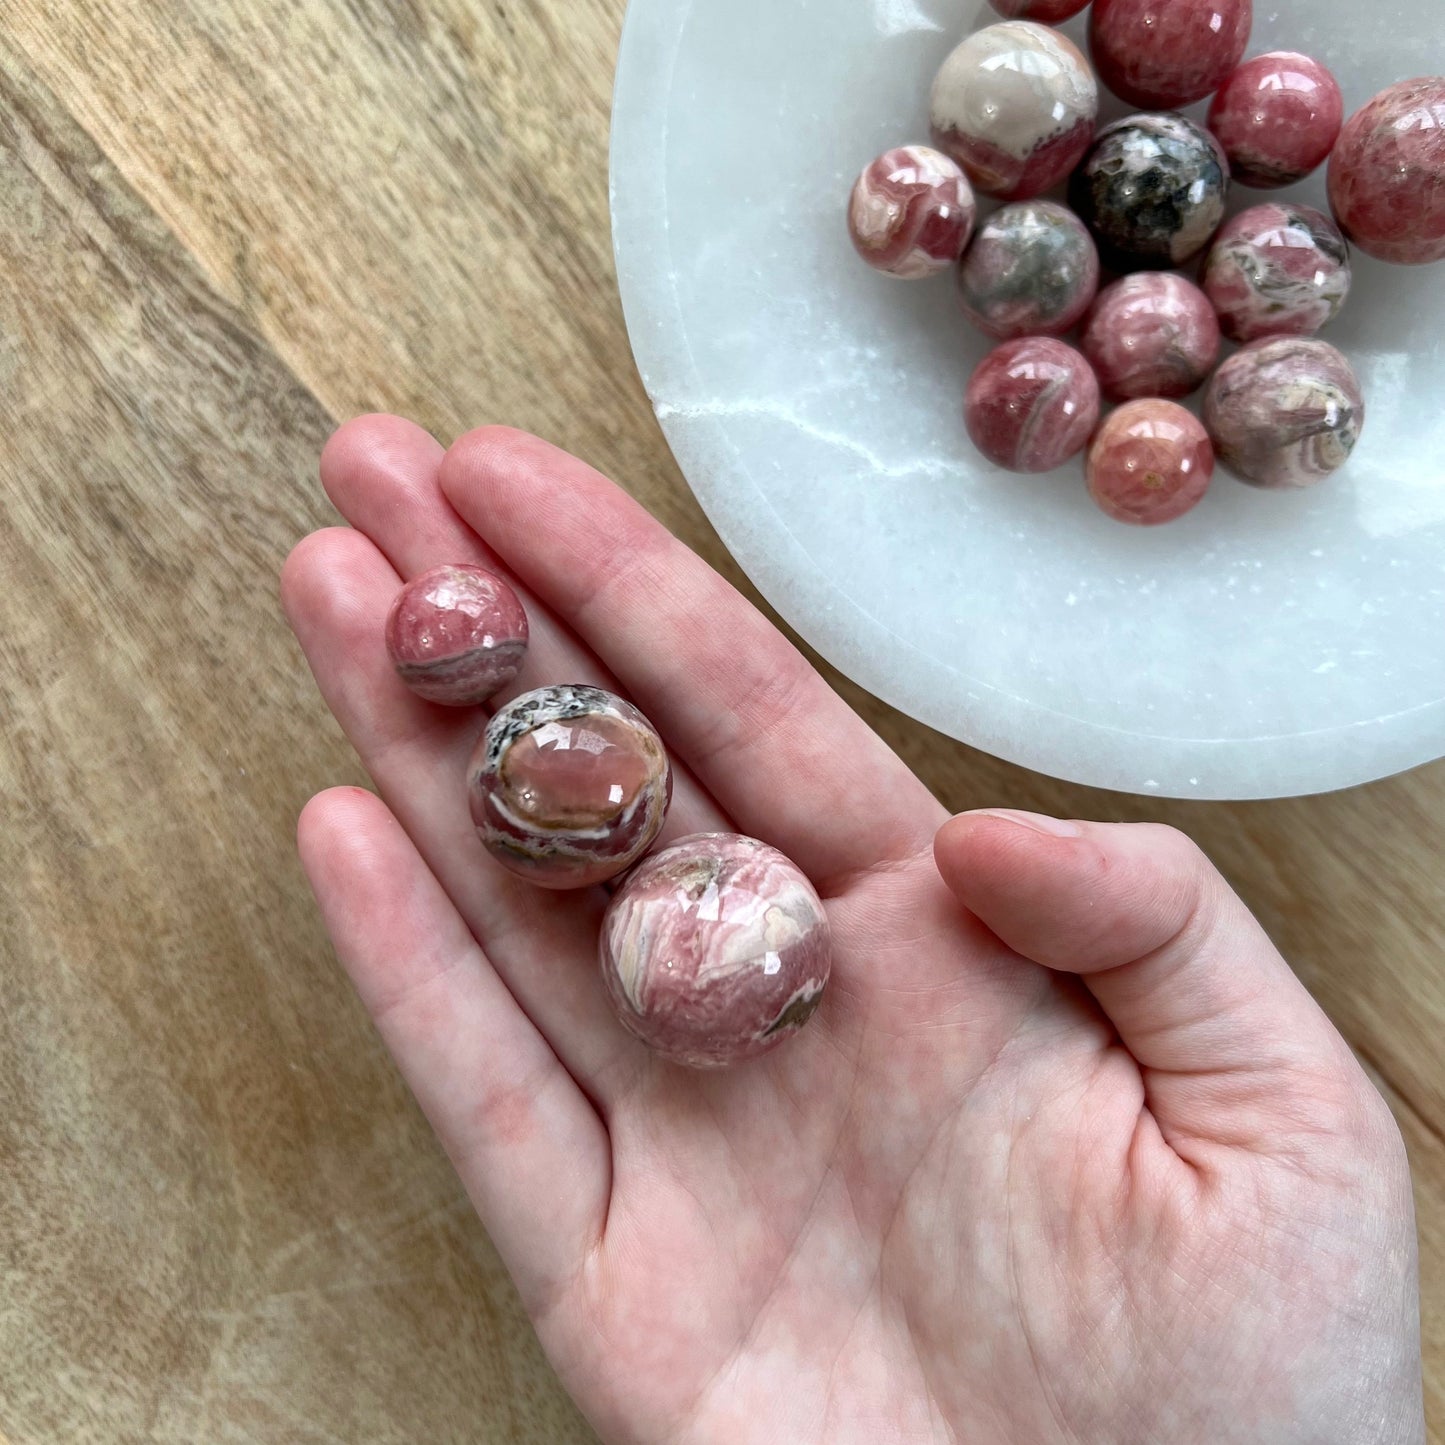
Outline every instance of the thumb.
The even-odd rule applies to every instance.
[[[1191,1143],[1203,1141],[1274,1151],[1290,1145],[1312,1150],[1321,1135],[1373,1127],[1380,1101],[1347,1046],[1246,908],[1195,845],[1174,829],[1159,826],[1061,822],[1028,814],[982,811],[950,819],[935,837],[935,858],[941,875],[960,901],[1015,952],[1048,968],[1080,976],[1141,1068],[1149,1106],[1169,1142],[1188,1158]]]

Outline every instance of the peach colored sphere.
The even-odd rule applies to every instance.
[[[1130,402],[1107,417],[1091,443],[1086,463],[1087,486],[1093,499],[1105,513],[1117,521],[1148,527],[1174,521],[1196,507],[1206,493],[1214,473],[1214,453],[1208,434],[1199,419],[1173,401],[1149,399]]]

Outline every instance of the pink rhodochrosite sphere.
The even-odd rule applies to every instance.
[[[1175,110],[1212,94],[1238,65],[1248,44],[1252,23],[1252,0],[1095,0],[1090,21],[1090,46],[1099,79],[1123,100],[1144,109]]]
[[[929,147],[915,145],[892,149],[868,165],[852,190],[848,211],[849,229],[856,251],[867,263],[886,274],[904,280],[924,279],[948,268],[962,253],[972,234],[976,212],[973,190],[962,169],[951,158]]]
[[[1314,172],[1329,156],[1339,136],[1344,117],[1343,98],[1338,82],[1328,68],[1305,54],[1277,51],[1249,59],[1231,74],[1213,99],[1207,123],[1227,154],[1233,179],[1252,188],[1273,189],[1298,182]]]
[[[505,580],[478,566],[451,564],[434,567],[406,584],[393,603],[385,628],[386,649],[398,674],[410,689],[431,702],[460,706],[479,704],[513,681],[522,667],[528,640],[528,623],[522,603]]]
[[[1208,435],[1200,420],[1173,401],[1145,399],[1129,402],[1107,417],[1092,440],[1086,463],[1087,486],[1092,497],[1102,510],[1120,522],[1147,526],[1171,522],[1196,507],[1208,488],[1214,472],[1214,452]]]
[[[980,451],[998,466],[1021,474],[1052,471],[1082,450],[1098,421],[1101,400],[1098,383],[1085,357],[1064,343],[1047,337],[1031,337],[1005,343],[984,359],[969,382],[965,399],[965,418],[969,434]]]
[[[1264,488],[1300,488],[1313,485],[1343,466],[1357,443],[1365,421],[1365,405],[1358,379],[1347,358],[1330,344],[1310,337],[1266,338],[1246,345],[1218,369],[1205,395],[1204,419],[1219,460],[1245,482]]]
[[[962,166],[977,189],[1005,200],[1029,199],[1046,191],[1069,175],[1089,146],[1098,109],[1097,85],[1085,57],[1071,41],[1057,31],[1022,20],[991,25],[968,36],[946,59],[934,82],[929,111],[934,143]]]
[[[828,920],[816,891],[799,868],[773,847],[735,834],[693,835],[643,861],[618,889],[603,918],[600,940],[601,966],[608,994],[623,1024],[663,1057],[690,1067],[718,1067],[737,1063],[767,1052],[800,1030],[817,1008],[831,970]]]
[[[1224,334],[1234,341],[1246,342],[1273,335],[1311,335],[1335,319],[1350,292],[1352,273],[1347,242],[1329,217],[1305,205],[1269,201],[1237,215],[1217,234],[1204,269],[1203,286],[1217,313]]]
[[[994,10],[1008,19],[1024,19],[1047,25],[1058,25],[1082,11],[1091,0],[991,0]]]
[[[1445,77],[1401,81],[1374,98],[1346,123],[1329,164],[1329,198],[1335,217],[1349,239],[1373,258],[1400,264],[1425,264],[1445,258]]]
[[[1106,396],[1117,401],[1145,398],[1172,399],[1188,395],[1202,385],[1217,361],[1221,347],[1221,330],[1213,308],[1205,294],[1185,277],[1165,272],[1143,272],[1120,279],[1100,293],[1086,321],[1080,344]]]
[[[649,849],[662,828],[671,799],[672,773],[661,737],[639,710],[611,693],[581,684],[541,688],[516,698],[496,713],[479,741],[467,772],[472,819],[485,846],[500,864],[529,881],[553,889],[578,888],[603,882],[626,870]]]

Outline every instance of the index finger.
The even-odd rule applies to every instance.
[[[484,428],[459,439],[442,462],[440,484],[456,509],[527,585],[602,659],[740,828],[784,850],[825,889],[870,866],[907,857],[928,845],[946,813],[921,783],[759,611],[619,488],[584,463],[536,438],[508,428]]]

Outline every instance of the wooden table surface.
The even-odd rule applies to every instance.
[[[559,1390],[453,1175],[338,973],[293,856],[293,820],[309,793],[360,775],[280,619],[274,577],[291,543],[330,516],[315,480],[317,451],[337,420],[371,408],[410,413],[446,440],[479,421],[504,420],[538,431],[610,471],[710,561],[736,575],[679,478],[635,376],[614,285],[607,224],[606,133],[621,0],[10,0],[0,24],[0,1127],[0,1445],[94,1442],[573,1442],[592,1438]],[[1421,1229],[1429,1413],[1445,1430],[1445,766],[1331,798],[1256,805],[1173,804],[1088,792],[999,764],[903,719],[838,682],[952,808],[1002,803],[1099,817],[1162,818],[1189,830],[1226,869],[1387,1090],[1414,1155]]]

